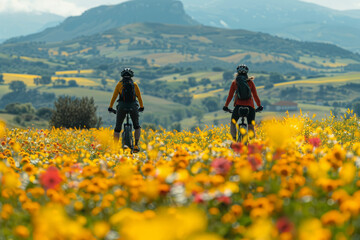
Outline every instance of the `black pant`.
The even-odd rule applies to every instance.
[[[247,117],[247,122],[248,124],[252,124],[253,121],[255,121],[255,109],[249,106],[245,106],[237,105],[234,109],[232,115],[232,120],[233,118],[236,122],[238,121],[240,117],[239,108],[241,107],[245,107],[249,109],[249,113]]]
[[[127,109],[125,108],[118,107],[117,110],[116,124],[114,132],[121,132],[123,123],[127,113],[129,113],[135,130],[140,128],[139,121],[139,117],[138,108],[136,107]]]

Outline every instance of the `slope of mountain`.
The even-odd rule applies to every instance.
[[[214,0],[210,1],[206,0],[183,0],[186,11],[196,20],[203,24],[213,26],[264,32],[280,36],[299,40],[308,41],[329,42],[354,51],[360,51],[360,18],[353,17],[359,12],[355,11],[338,11],[297,0],[259,0],[255,1],[241,0]]]
[[[44,30],[42,32],[19,38],[12,39],[8,42],[40,41],[55,42],[72,39],[76,37],[90,35],[102,32],[109,29],[122,26],[133,23],[142,22],[148,22],[163,23],[185,25],[195,25],[199,24],[186,14],[180,1],[174,0],[133,0],[118,5],[104,6],[93,8],[85,12],[80,16],[70,17],[58,26]]]
[[[204,69],[211,69],[215,67],[230,68],[242,61],[258,71],[280,72],[284,73],[294,71],[306,73],[317,72],[341,71],[343,67],[350,63],[356,64],[360,63],[360,55],[330,44],[296,41],[272,36],[268,34],[252,32],[244,30],[234,30],[204,26],[187,26],[150,23],[138,23],[108,30],[102,33],[57,43],[34,42],[30,43],[7,43],[0,45],[0,52],[9,56],[20,56],[20,60],[16,58],[5,60],[0,66],[0,72],[11,72],[9,68],[16,65],[7,62],[14,61],[19,65],[23,60],[23,66],[29,65],[27,73],[31,73],[31,64],[36,65],[38,70],[41,66],[51,72],[51,67],[59,67],[68,61],[73,69],[78,63],[82,68],[89,69],[97,68],[101,65],[108,65],[113,72],[124,63],[130,63],[134,65],[144,67],[172,65],[181,68]],[[54,60],[57,64],[51,64]]]
[[[356,10],[349,10],[343,11],[343,13],[351,17],[360,19],[360,9]]]
[[[55,26],[61,22],[64,18],[64,17],[48,13],[8,13],[0,12],[0,41],[14,37],[31,34],[39,31],[44,29],[44,27],[51,27]]]

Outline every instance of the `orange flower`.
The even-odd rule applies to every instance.
[[[28,228],[24,227],[26,226],[18,225],[20,226],[16,226],[14,230],[14,235],[20,238],[24,238],[24,239],[28,238],[30,234]]]
[[[336,210],[332,210],[326,213],[321,217],[321,222],[322,220],[323,225],[328,226],[335,225],[340,226],[347,220],[348,216],[348,214],[340,213],[340,212]]]

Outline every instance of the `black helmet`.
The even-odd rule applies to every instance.
[[[132,68],[124,68],[122,72],[121,73],[121,77],[132,77],[134,76],[134,72],[130,69]]]
[[[247,74],[249,72],[249,68],[244,64],[242,64],[237,67],[237,72],[240,74]]]

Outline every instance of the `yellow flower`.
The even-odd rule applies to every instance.
[[[96,237],[100,239],[104,238],[108,233],[110,230],[110,226],[107,222],[103,221],[99,222],[94,223],[93,232]]]
[[[37,173],[37,169],[33,164],[29,163],[25,164],[23,167],[23,171],[25,171],[29,176],[33,175]]]
[[[341,179],[343,180],[345,184],[349,184],[350,183],[354,180],[356,173],[356,167],[353,163],[349,162],[347,162],[342,166],[339,174]]]
[[[322,226],[321,220],[314,218],[305,221],[300,225],[298,233],[298,239],[301,240],[330,240],[331,238],[331,234],[330,230],[326,229],[325,230]]]
[[[247,229],[245,233],[245,237],[246,239],[255,240],[272,240],[276,238],[276,231],[272,223],[269,219],[260,218],[260,219],[254,221],[252,225]]]

